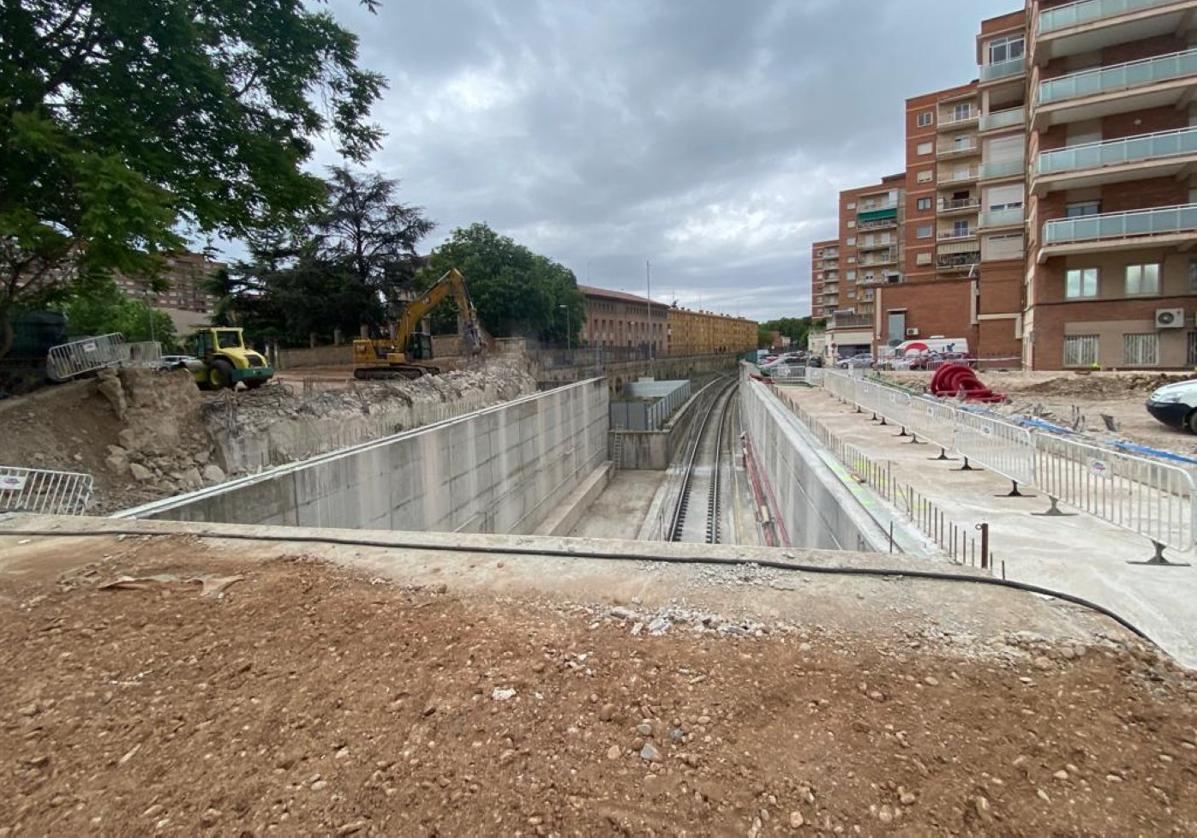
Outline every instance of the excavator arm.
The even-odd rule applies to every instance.
[[[455,268],[451,268],[421,296],[407,305],[396,324],[395,341],[401,347],[406,347],[410,338],[418,329],[420,322],[440,303],[450,295],[454,296],[463,325],[463,339],[471,354],[478,354],[482,348],[481,332],[477,313],[462,274]]]

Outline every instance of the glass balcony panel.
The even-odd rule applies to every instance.
[[[1197,229],[1197,203],[1179,206],[1159,208],[1055,220],[1047,222],[1044,229],[1044,243],[1057,244],[1136,236],[1157,235]]]
[[[1168,5],[1177,0],[1079,0],[1079,1],[1044,11],[1040,14],[1039,31],[1041,35],[1111,17],[1154,7]]]
[[[1197,127],[1058,149],[1044,152],[1039,155],[1037,168],[1038,174],[1049,174],[1087,169],[1179,155],[1197,153]]]
[[[1075,98],[1141,86],[1197,74],[1197,48],[1187,51],[1165,55],[1133,62],[1090,70],[1043,81],[1039,87],[1039,103],[1043,105]]]

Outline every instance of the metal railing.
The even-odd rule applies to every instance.
[[[979,112],[975,110],[971,110],[967,116],[959,116],[953,115],[947,118],[939,118],[937,126],[941,129],[949,129],[958,126],[964,126],[979,119]]]
[[[979,218],[979,228],[985,228],[1022,224],[1024,220],[1024,208],[1020,206],[993,210],[981,211]]]
[[[68,343],[52,347],[47,354],[47,374],[52,380],[63,381],[107,367],[118,366],[126,357],[123,336],[119,333],[110,333],[104,335],[76,340]]]
[[[827,328],[834,329],[871,327],[874,319],[870,316],[860,315],[834,315],[832,322],[829,322]]]
[[[1117,213],[1108,213],[1046,221],[1044,225],[1044,245],[1151,235],[1197,230],[1197,203],[1176,206],[1155,208]]]
[[[963,154],[970,154],[978,151],[979,145],[975,142],[963,144],[949,143],[940,143],[937,147],[937,157],[946,157]]]
[[[1044,10],[1040,13],[1038,31],[1041,35],[1111,17],[1150,8],[1175,4],[1178,0],[1077,0],[1079,1]]]
[[[862,256],[857,263],[861,266],[867,266],[889,264],[897,263],[898,257],[898,253],[896,248],[892,248],[884,252],[874,253],[867,256]]]
[[[947,212],[960,210],[979,209],[980,203],[979,198],[963,198],[959,199],[939,199],[937,206],[938,211],[943,212]]]
[[[986,179],[1015,176],[1022,173],[1025,167],[1025,162],[1022,158],[1012,160],[990,161],[983,161],[979,170],[979,179]]]
[[[977,130],[986,131],[1025,125],[1026,119],[1026,109],[1024,106],[983,114],[980,118]]]
[[[879,219],[871,221],[864,221],[858,222],[857,229],[861,231],[876,230],[894,228],[899,224],[896,218],[887,218],[885,219]]]
[[[1197,128],[1179,129],[1078,145],[1040,152],[1036,160],[1036,173],[1042,175],[1083,170],[1197,153]]]
[[[85,513],[92,493],[94,479],[89,474],[6,466],[0,466],[0,512],[28,512],[42,514],[69,515],[81,515]]]
[[[1046,80],[1040,83],[1038,90],[1038,105],[1045,105],[1090,95],[1129,89],[1197,74],[1197,48],[1084,71]]]
[[[951,452],[965,459],[965,467],[981,466],[1003,476],[1014,484],[1010,497],[1020,497],[1019,486],[1037,488],[1050,498],[1049,516],[1064,515],[1056,504],[1062,503],[1152,541],[1156,552],[1147,564],[1166,564],[1164,548],[1187,552],[1197,545],[1197,479],[1192,471],[1172,463],[1134,455],[1052,434],[1033,431],[979,411],[927,396],[916,396],[878,381],[859,378],[837,370],[825,369],[816,380],[808,375],[808,383],[818,384],[840,400],[881,417],[942,449],[941,458]]]
[[[955,241],[975,238],[977,234],[975,229],[967,229],[965,230],[956,230],[940,231],[937,235],[938,241]]]
[[[984,82],[1016,76],[1025,72],[1026,66],[1025,57],[1019,57],[1010,60],[984,65],[980,69],[980,81]]]
[[[966,169],[958,170],[954,169],[949,172],[941,174],[938,180],[939,184],[959,183],[977,180],[979,171],[978,167],[971,166]]]

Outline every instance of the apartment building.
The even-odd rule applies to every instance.
[[[812,274],[811,283],[811,303],[812,317],[815,321],[824,322],[832,315],[839,302],[839,239],[833,239],[813,243],[811,255]]]
[[[216,299],[207,290],[206,283],[219,270],[226,267],[223,263],[210,260],[200,253],[182,252],[168,255],[163,273],[167,286],[163,291],[153,292],[146,280],[117,273],[114,278],[118,286],[128,296],[147,299],[156,307],[210,315]]]
[[[843,191],[839,194],[838,287],[826,326],[829,353],[843,355],[871,352],[875,342],[877,310],[877,288],[883,284],[901,282],[902,234],[906,173],[902,172],[884,178],[878,183]]]
[[[692,355],[735,352],[740,353],[757,348],[758,324],[748,319],[706,311],[695,311],[673,305],[667,311],[667,350],[669,355]]]
[[[1024,360],[1034,370],[1098,366],[1123,368],[1186,367],[1197,365],[1197,250],[1197,47],[1197,0],[1088,0],[1066,3],[1041,1],[1029,3],[1027,100],[1029,104],[1026,293]]]

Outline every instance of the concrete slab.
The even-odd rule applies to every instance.
[[[652,503],[654,496],[665,479],[667,472],[654,470],[621,470],[616,472],[602,495],[585,511],[569,535],[577,537],[620,539],[635,539]]]
[[[819,388],[783,387],[778,390],[831,429],[841,439],[861,449],[878,463],[891,463],[894,476],[944,508],[954,521],[969,525],[985,521],[991,525],[991,548],[1007,577],[1075,594],[1104,605],[1132,622],[1187,668],[1197,667],[1197,611],[1191,606],[1197,597],[1197,567],[1140,567],[1126,562],[1147,559],[1153,553],[1149,541],[1084,514],[1063,518],[1033,517],[1049,507],[1046,498],[998,498],[1010,490],[1009,481],[986,471],[959,472],[960,463],[932,461],[938,450],[929,445],[911,445],[891,426],[880,426]]]

